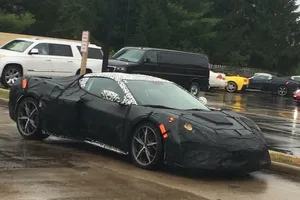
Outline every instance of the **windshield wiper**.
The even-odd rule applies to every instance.
[[[125,58],[121,58],[117,59],[117,60],[129,62],[129,60]]]
[[[172,108],[160,105],[153,105],[149,104],[147,105],[142,105],[140,106],[149,107],[157,108],[168,109],[175,109],[173,108]]]

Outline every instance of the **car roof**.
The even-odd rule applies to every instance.
[[[159,48],[145,47],[138,47],[129,46],[121,48],[124,49],[139,49],[149,51],[147,50],[163,51],[169,52],[182,53],[194,55],[200,55],[207,58],[207,56],[203,54],[188,52],[176,50],[164,49]]]
[[[172,82],[164,79],[163,79],[151,76],[139,74],[131,74],[116,72],[103,72],[101,73],[90,73],[83,76],[86,77],[98,77],[109,78],[114,80],[118,82],[119,81],[129,80],[144,81],[164,82]]]
[[[13,40],[22,40],[32,42],[42,42],[49,43],[66,44],[70,45],[74,44],[72,45],[77,45],[81,46],[81,42],[80,41],[76,42],[78,41],[71,41],[60,39],[47,39],[31,38],[16,38]],[[94,44],[89,44],[89,47],[100,48],[101,48],[101,47]]]

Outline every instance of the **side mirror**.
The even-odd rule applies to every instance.
[[[144,62],[146,63],[150,63],[151,61],[151,59],[149,58],[145,58]]]
[[[103,90],[101,93],[101,97],[106,100],[113,102],[119,103],[121,102],[120,98],[118,94],[112,91],[107,90]]]
[[[199,97],[198,100],[205,105],[206,105],[208,101],[207,100],[205,97]]]
[[[35,49],[30,50],[29,54],[31,55],[35,54],[39,54],[39,50],[34,48]]]

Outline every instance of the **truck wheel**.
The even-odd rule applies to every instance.
[[[22,77],[22,71],[20,67],[15,65],[11,65],[6,67],[5,67],[2,73],[1,79],[1,83],[2,83],[4,87],[9,88],[20,78]]]

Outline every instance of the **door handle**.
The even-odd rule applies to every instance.
[[[72,63],[74,61],[68,61],[66,62]]]
[[[44,60],[47,61],[52,61],[50,60]]]

